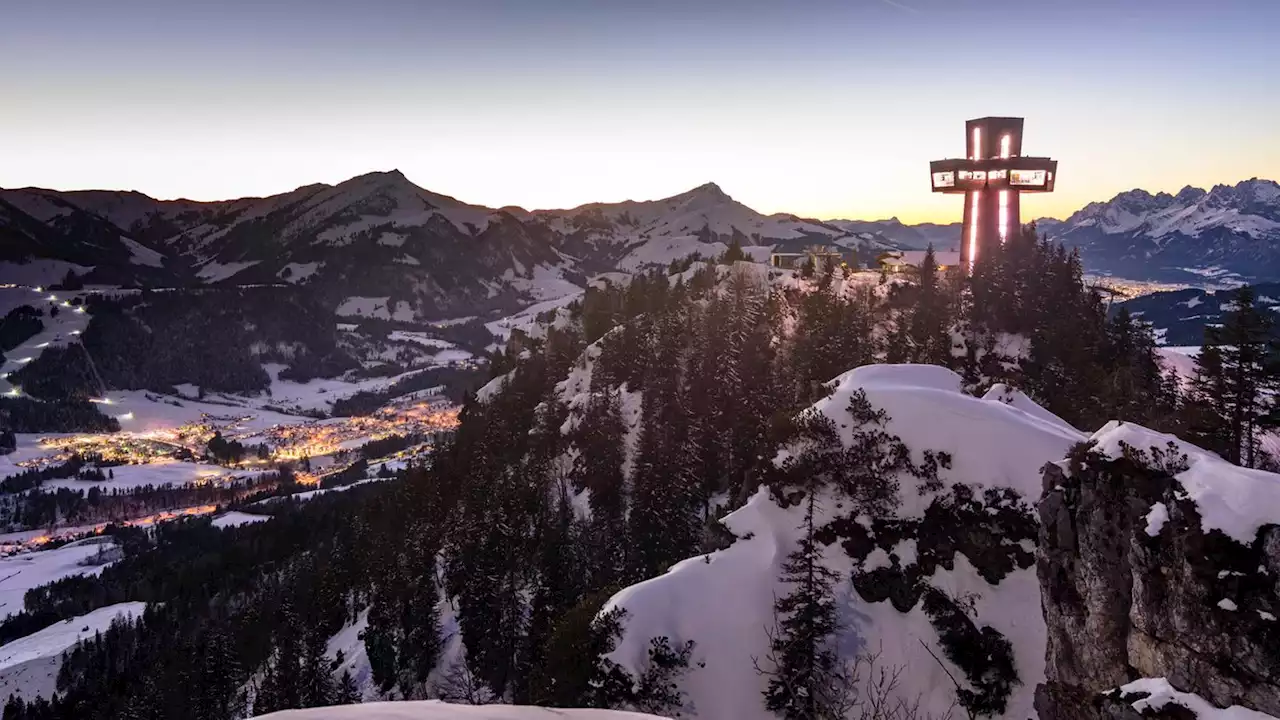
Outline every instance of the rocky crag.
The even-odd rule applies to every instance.
[[[1046,466],[1043,477],[1037,567],[1047,631],[1046,680],[1036,691],[1036,708],[1042,720],[1156,717],[1183,718],[1202,716],[1201,699],[1221,709],[1236,706],[1280,717],[1280,526],[1274,525],[1280,505],[1280,482],[1275,474],[1239,468],[1172,437],[1114,422],[1075,449],[1067,460]],[[1158,679],[1184,700],[1152,700],[1151,679]]]

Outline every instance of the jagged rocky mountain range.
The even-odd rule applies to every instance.
[[[1236,276],[1244,280],[1274,279],[1280,271],[1280,185],[1274,181],[1255,178],[1233,185],[1218,185],[1209,190],[1187,186],[1175,195],[1134,190],[1119,194],[1109,201],[1092,203],[1047,231],[1050,237],[1079,248],[1087,269],[1133,278],[1190,281]]]
[[[666,263],[695,253],[714,255],[735,241],[746,247],[796,250],[808,244],[833,244],[871,255],[887,248],[953,247],[960,225],[906,225],[895,218],[876,221],[803,219],[789,214],[763,215],[742,204],[711,183],[663,200],[590,204],[566,210],[491,209],[418,188],[398,171],[366,174],[336,185],[313,184],[276,196],[209,202],[157,200],[137,192],[107,191],[0,190],[0,262],[23,264],[5,267],[5,280],[50,282],[74,270],[86,283],[137,286],[274,283],[308,283],[349,314],[373,314],[403,320],[421,320],[516,308],[576,291],[593,274]],[[1234,275],[1248,280],[1276,276],[1280,263],[1280,187],[1273,181],[1255,179],[1206,191],[1188,187],[1176,195],[1129,191],[1106,202],[1092,203],[1063,222],[1043,218],[1037,223],[1049,236],[1080,248],[1088,270],[1139,279],[1200,279]]]

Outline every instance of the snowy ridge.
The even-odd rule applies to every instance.
[[[1045,227],[1050,238],[1080,248],[1086,267],[1096,271],[1127,276],[1197,282],[1211,276],[1238,275],[1245,278],[1266,279],[1273,276],[1280,261],[1274,242],[1280,238],[1280,183],[1256,178],[1233,185],[1218,185],[1208,191],[1188,186],[1176,194],[1132,190],[1119,194],[1108,201],[1089,204],[1062,223]]]
[[[1110,201],[1092,203],[1068,218],[1064,225],[1080,227],[1096,226],[1107,234],[1119,234],[1138,231],[1150,237],[1158,237],[1174,233],[1195,237],[1208,228],[1220,226],[1257,238],[1266,237],[1280,229],[1280,185],[1273,181],[1254,178],[1233,186],[1219,185],[1208,191],[1188,186],[1175,195],[1160,193],[1153,195],[1143,190],[1132,190],[1118,195]]]
[[[658,720],[656,716],[620,711],[547,708],[501,705],[476,706],[447,704],[439,701],[413,701],[409,702],[383,702],[301,710],[290,710],[259,716],[273,720]]]
[[[592,203],[568,210],[535,211],[535,215],[551,218],[560,228],[578,229],[603,219],[616,227],[615,234],[602,236],[615,240],[639,237],[685,237],[695,235],[705,229],[715,235],[732,235],[736,232],[746,238],[801,239],[811,236],[841,237],[846,233],[839,228],[814,220],[804,220],[789,214],[763,215],[733,199],[714,183],[707,183],[684,193],[660,200],[611,203]]]
[[[794,549],[802,514],[799,508],[782,509],[764,488],[722,522],[740,539],[725,550],[680,562],[664,575],[621,590],[605,607],[627,609],[623,638],[609,658],[634,674],[644,666],[650,637],[667,635],[673,642],[696,641],[693,661],[706,663],[689,671],[681,681],[688,698],[688,716],[718,720],[770,720],[759,695],[767,682],[755,670],[752,659],[766,657],[766,627],[772,624],[772,600],[787,593],[778,580],[781,562]],[[812,407],[831,418],[847,443],[853,430],[847,408],[852,392],[863,390],[871,404],[889,412],[888,432],[899,435],[916,454],[928,448],[952,453],[951,469],[941,473],[944,483],[1009,488],[1032,500],[1039,495],[1041,465],[1062,456],[1084,436],[1041,409],[1022,409],[1000,399],[979,399],[961,393],[959,376],[939,366],[870,366],[849,371],[832,381],[836,392]],[[865,602],[846,580],[856,568],[838,544],[825,548],[824,562],[841,574],[836,601],[846,628],[836,643],[844,657],[879,650],[883,667],[904,667],[907,680],[901,691],[908,700],[919,696],[922,710],[942,717],[956,700],[947,672],[963,679],[964,674],[944,659],[945,669],[928,652],[941,656],[938,634],[919,605],[903,614],[887,602]],[[963,554],[957,554],[952,569],[938,568],[927,581],[950,595],[973,597],[973,622],[995,628],[1012,643],[1020,683],[1008,700],[1007,717],[1032,717],[1034,686],[1044,678],[1045,628],[1039,610],[1039,587],[1033,567],[1016,569],[996,585],[986,581]],[[927,505],[910,478],[901,478],[899,517],[919,516]],[[825,512],[833,512],[834,500],[828,497],[822,503]],[[913,554],[908,541],[899,548],[904,556]]]
[[[1252,545],[1260,528],[1275,523],[1280,516],[1280,485],[1276,474],[1232,465],[1218,456],[1168,434],[1160,433],[1129,423],[1111,421],[1091,437],[1097,451],[1110,458],[1121,457],[1124,444],[1143,451],[1153,448],[1164,450],[1171,442],[1179,453],[1186,453],[1189,469],[1175,476],[1189,499],[1196,503],[1201,519],[1203,533],[1218,530],[1244,545]]]

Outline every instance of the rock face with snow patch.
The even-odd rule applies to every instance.
[[[1040,534],[1037,570],[1043,589],[1043,608],[1048,632],[1046,682],[1037,691],[1036,707],[1042,720],[1074,720],[1135,716],[1132,691],[1110,693],[1136,678],[1164,678],[1177,690],[1195,695],[1219,707],[1236,705],[1280,716],[1280,526],[1280,476],[1236,467],[1173,437],[1114,422],[1093,435],[1093,448],[1076,448],[1067,462],[1045,466],[1043,496],[1039,504]]]

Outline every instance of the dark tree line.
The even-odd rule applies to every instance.
[[[35,529],[58,526],[121,521],[163,511],[208,505],[227,505],[281,485],[288,485],[288,473],[263,473],[251,479],[217,484],[210,483],[194,485],[149,484],[122,489],[110,486],[109,481],[114,473],[112,469],[85,465],[74,459],[61,465],[41,470],[32,469],[5,479],[0,488],[12,493],[0,507],[0,523],[11,529]],[[76,478],[78,487],[60,487],[55,490],[41,489],[43,481],[57,478]]]
[[[42,315],[41,311],[29,305],[23,305],[10,310],[0,321],[0,353],[4,353],[12,350],[43,330],[44,325],[41,319]]]
[[[0,428],[18,433],[55,432],[115,432],[120,430],[119,421],[100,412],[95,404],[83,399],[42,402],[28,397],[0,397]]]
[[[270,379],[260,364],[277,361],[288,366],[280,377],[304,382],[314,377],[331,377],[358,365],[338,344],[331,311],[319,303],[305,290],[291,287],[255,287],[183,292],[155,293],[143,290],[140,294],[114,299],[92,296],[88,306],[92,319],[81,340],[93,358],[105,383],[114,388],[170,391],[174,385],[190,383],[208,391],[253,393],[269,388]]]

